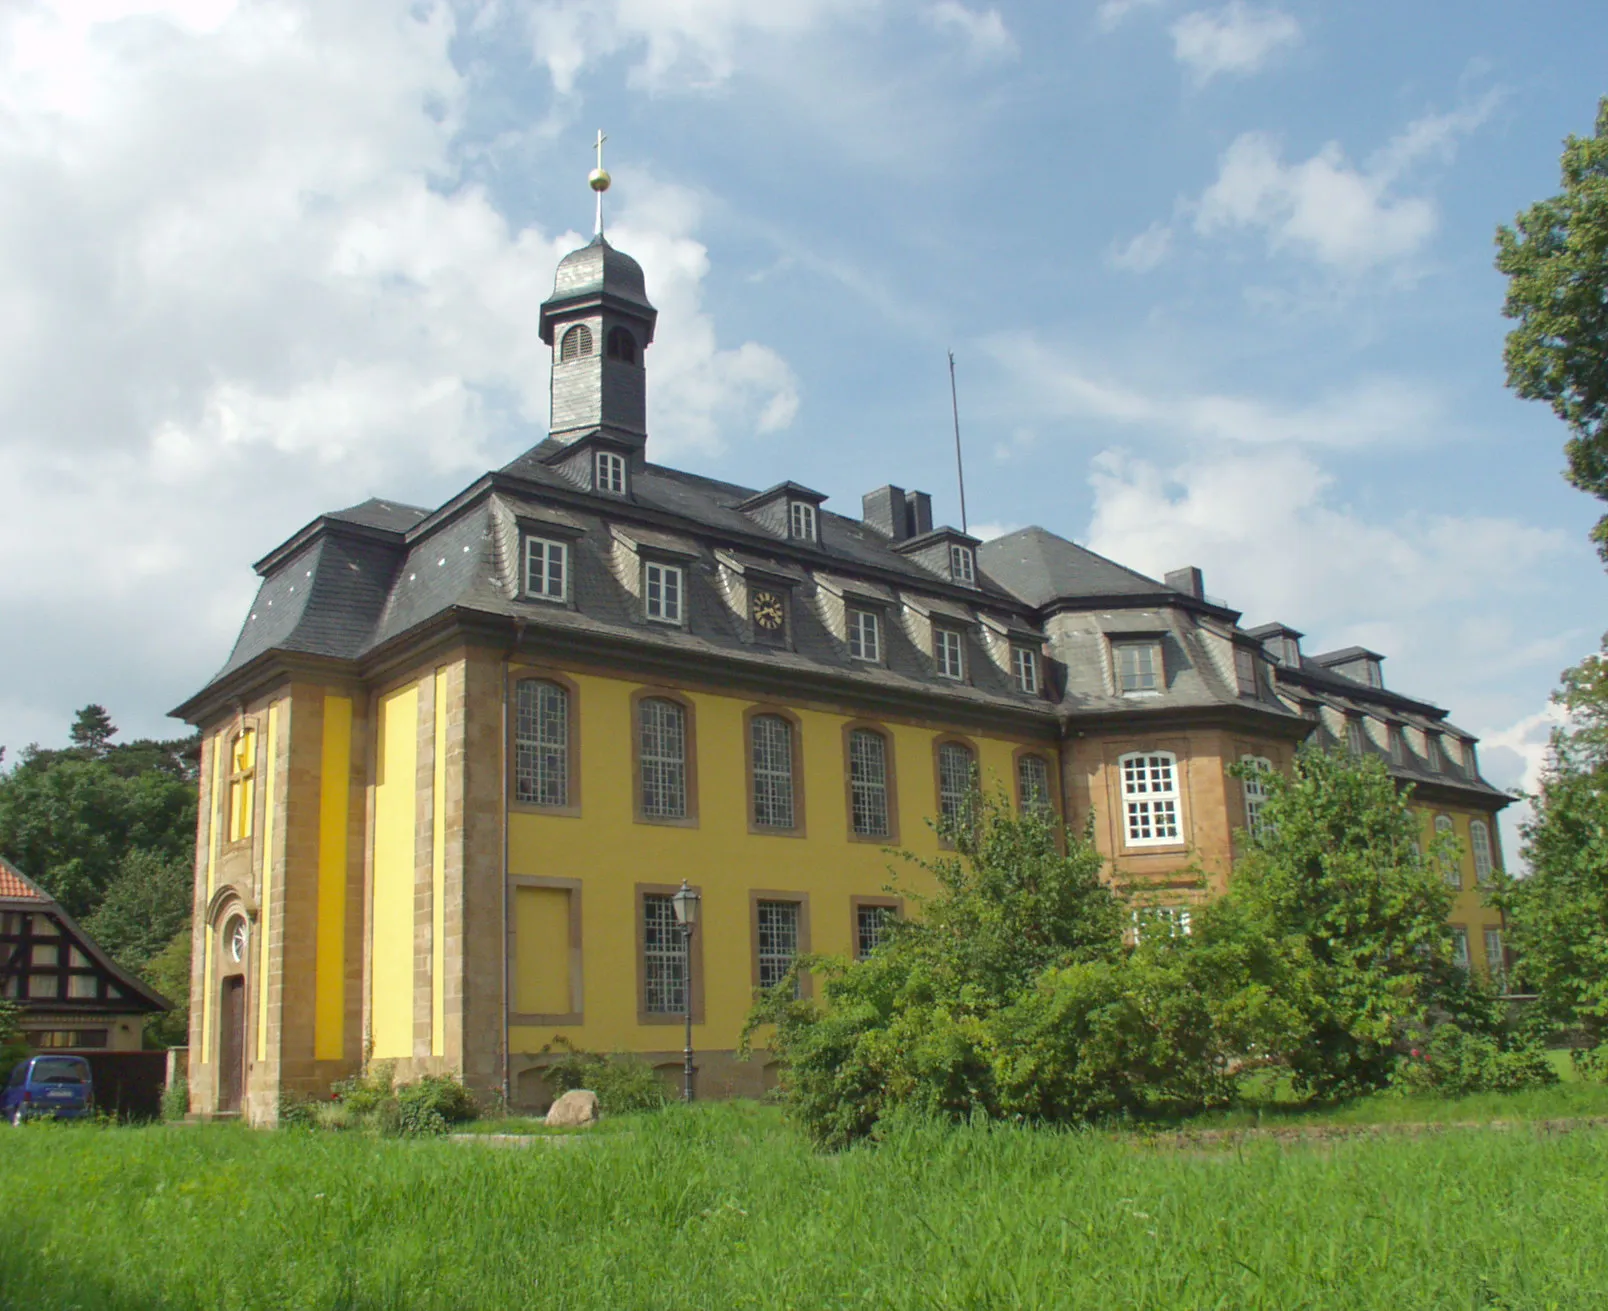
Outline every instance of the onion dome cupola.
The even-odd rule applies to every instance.
[[[658,312],[647,298],[642,268],[633,258],[607,243],[602,230],[602,194],[610,182],[601,166],[601,133],[599,137],[599,167],[591,175],[590,184],[598,196],[597,233],[589,244],[563,257],[557,268],[553,294],[540,307],[540,330],[543,341],[553,349],[550,437],[568,443],[599,431],[641,452],[647,441],[645,351],[652,340]]]

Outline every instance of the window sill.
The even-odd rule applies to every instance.
[[[663,827],[690,828],[696,829],[699,825],[697,815],[678,817],[647,816],[639,811],[633,817],[635,823]]]
[[[558,817],[581,817],[582,811],[580,805],[553,806],[536,803],[511,800],[508,804],[510,813],[516,813]]]

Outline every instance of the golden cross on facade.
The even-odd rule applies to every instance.
[[[602,201],[603,193],[609,188],[611,181],[610,176],[603,166],[603,146],[607,138],[600,128],[595,143],[597,165],[589,175],[589,184],[596,194],[596,209],[595,234],[600,237],[603,233],[603,212]]]

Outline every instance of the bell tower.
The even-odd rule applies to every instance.
[[[603,229],[603,195],[612,180],[602,166],[603,133],[597,134],[598,161],[588,180],[597,197],[596,232],[592,242],[564,257],[557,269],[553,294],[540,306],[540,333],[552,350],[550,437],[567,444],[598,432],[628,446],[640,461],[647,437],[645,352],[653,337],[657,312],[647,298],[642,268],[634,259],[607,243]]]

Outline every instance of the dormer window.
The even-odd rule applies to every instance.
[[[789,503],[789,527],[791,539],[814,543],[817,539],[817,518],[815,506],[808,502],[796,500]]]
[[[950,547],[950,572],[953,580],[967,585],[975,585],[975,562],[972,547],[952,543]]]
[[[934,656],[939,676],[954,680],[963,680],[965,675],[962,638],[960,633],[953,629],[934,627],[933,632]]]
[[[851,658],[872,663],[879,663],[881,659],[881,638],[879,617],[875,611],[850,608],[847,615],[848,646]]]
[[[1299,643],[1295,638],[1286,636],[1281,639],[1281,650],[1280,663],[1287,667],[1294,668],[1299,668],[1301,664],[1300,648]]]
[[[1159,692],[1162,679],[1162,661],[1159,641],[1148,639],[1141,641],[1125,641],[1114,644],[1114,649],[1117,690],[1123,695],[1143,695]]]
[[[1403,730],[1397,725],[1391,724],[1388,728],[1388,734],[1389,752],[1392,763],[1399,766],[1403,764],[1405,751]]]
[[[568,549],[566,544],[528,535],[526,539],[525,562],[525,592],[527,596],[559,601],[565,600],[567,595]]]
[[[598,450],[596,456],[594,487],[596,491],[619,495],[625,495],[627,488],[627,466],[625,457],[616,451]]]
[[[1013,645],[1012,650],[1012,671],[1017,690],[1028,695],[1037,695],[1040,688],[1038,653],[1031,648],[1023,645]]]
[[[607,336],[607,358],[634,365],[637,361],[637,351],[635,339],[626,327],[616,326],[610,329]]]
[[[1257,693],[1256,664],[1253,652],[1246,647],[1236,646],[1234,650],[1235,670],[1238,690],[1241,695],[1253,696]]]
[[[594,349],[593,336],[590,327],[585,324],[575,324],[564,332],[560,340],[559,362],[567,362],[591,355]]]
[[[644,605],[646,617],[650,620],[670,624],[681,625],[684,621],[684,600],[685,587],[683,570],[677,566],[648,561],[644,569]]]

